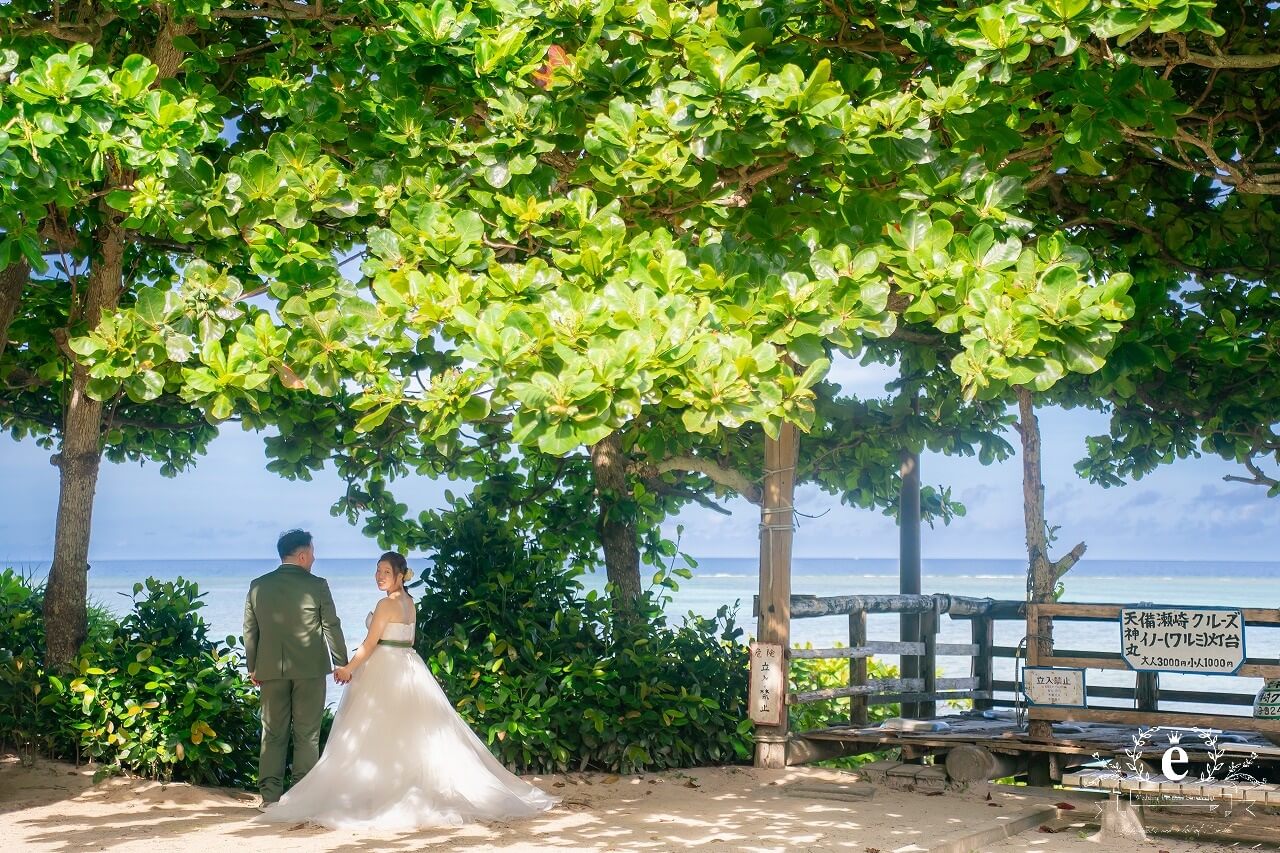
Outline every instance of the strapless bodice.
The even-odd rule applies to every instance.
[[[414,626],[408,623],[392,622],[387,624],[380,639],[401,642],[412,642],[414,638]],[[373,613],[371,612],[367,615],[365,624],[367,629],[371,624],[373,617]]]

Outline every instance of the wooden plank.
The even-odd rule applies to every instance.
[[[954,618],[963,618],[984,613],[995,603],[992,599],[941,594],[929,595],[911,595],[890,594],[886,595],[870,595],[820,596],[797,595],[791,596],[791,618],[813,618],[825,616],[843,615],[859,611],[870,613],[916,613],[931,612],[948,613]],[[759,602],[758,597],[753,601],[754,612],[758,615]]]
[[[1259,719],[1244,716],[1200,714],[1173,711],[1145,712],[1135,710],[1090,708],[1082,709],[1031,707],[1028,712],[1031,719],[1077,722],[1083,721],[1106,722],[1147,726],[1156,725],[1187,727],[1215,728],[1227,731],[1270,733],[1280,734],[1280,719]]]
[[[869,679],[866,685],[849,687],[834,688],[812,691],[800,691],[788,694],[787,700],[789,704],[800,704],[857,695],[869,695],[886,692],[917,692],[923,689],[923,679]]]
[[[1044,656],[1040,665],[1131,671],[1127,664],[1117,654],[1114,658],[1101,656],[1113,653],[1091,653],[1087,656],[1061,656],[1056,653]],[[1280,678],[1280,664],[1245,663],[1235,675],[1243,677],[1260,677],[1266,679]]]
[[[1108,620],[1118,620],[1122,609],[1138,605],[1131,604],[1084,604],[1056,602],[1035,605],[1042,616],[1060,617],[1065,616],[1078,618],[1083,617]],[[1252,624],[1260,627],[1272,625],[1280,625],[1280,610],[1259,608],[1242,608],[1246,624]],[[1171,607],[1181,606],[1193,608],[1193,605],[1167,605]]]
[[[979,654],[981,651],[980,645],[973,643],[964,644],[948,643],[936,643],[936,654],[940,656],[959,656],[970,657]]]
[[[1254,694],[1205,692],[1190,690],[1160,690],[1160,701],[1167,703],[1194,703],[1198,704],[1252,707],[1255,699]],[[1104,686],[1088,685],[1088,698],[1099,698],[1133,700],[1133,689],[1128,687]],[[995,692],[1015,692],[1016,682],[1005,680],[993,680],[989,689]]]
[[[877,654],[890,655],[911,655],[918,656],[924,654],[925,648],[923,643],[873,641],[865,642],[857,648],[794,649],[789,653],[793,659],[842,659],[871,657]]]
[[[883,694],[866,697],[867,705],[878,706],[898,704],[904,701],[919,701],[923,700],[942,701],[952,701],[973,700],[976,705],[977,700],[989,701],[990,696],[982,691],[958,690],[954,691],[939,691],[931,693]]]
[[[864,646],[867,641],[867,617],[864,611],[848,613],[849,643],[850,648]],[[869,720],[869,704],[865,695],[850,696],[850,716],[851,724],[857,726],[866,726]],[[867,683],[868,671],[866,658],[850,659],[849,686],[854,687],[863,686]]]

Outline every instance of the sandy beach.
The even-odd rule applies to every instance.
[[[962,792],[933,795],[881,789],[866,801],[834,800],[796,794],[789,785],[851,781],[851,775],[812,767],[770,772],[751,768],[709,768],[620,777],[601,774],[571,774],[530,779],[564,799],[554,811],[530,821],[408,833],[363,833],[327,830],[310,825],[278,826],[254,824],[256,796],[245,792],[117,777],[94,784],[91,769],[40,760],[26,766],[12,755],[0,762],[0,835],[4,849],[56,853],[107,851],[118,853],[227,853],[307,851],[330,853],[374,853],[380,851],[702,851],[708,853],[794,851],[852,851],[856,853],[904,853],[933,850],[982,828],[1014,820],[1035,807],[1067,799],[1089,809],[1089,801],[1014,788]],[[1227,848],[1162,838],[1144,843],[1091,840],[1078,830],[1049,834],[1032,827],[1027,832],[974,849],[1001,851],[1186,853]]]

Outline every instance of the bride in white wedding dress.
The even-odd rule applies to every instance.
[[[558,800],[507,771],[461,718],[413,647],[415,609],[403,587],[410,574],[404,556],[388,551],[377,564],[377,584],[386,594],[366,620],[369,633],[346,667],[334,670],[335,681],[347,684],[322,756],[312,769],[275,804],[267,807],[257,820],[272,822],[308,821],[332,828],[400,830],[459,825],[476,820],[502,820],[528,816],[550,809]]]

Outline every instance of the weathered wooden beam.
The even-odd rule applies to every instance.
[[[896,704],[906,701],[952,701],[990,699],[990,694],[975,690],[956,690],[954,691],[940,691],[929,693],[884,694],[867,697],[867,704],[873,706]]]
[[[791,618],[812,618],[826,616],[844,615],[855,612],[875,613],[930,612],[946,613],[957,618],[985,614],[995,602],[991,599],[956,596],[944,594],[924,595],[867,595],[828,596],[824,597],[804,595],[791,596]],[[759,616],[759,597],[753,601],[753,612]]]
[[[922,678],[898,679],[873,679],[868,681],[866,685],[834,688],[812,691],[799,691],[788,695],[787,700],[788,704],[802,704],[852,696],[874,696],[892,691],[902,694],[925,694],[932,695],[934,691],[926,691],[926,679]],[[964,678],[936,678],[936,691],[969,690],[976,688],[977,680],[971,677]],[[872,702],[868,704],[880,704]]]
[[[1025,767],[1025,761],[1021,761],[1015,756],[994,753],[984,747],[968,744],[962,744],[947,752],[945,759],[945,765],[948,777],[956,782],[969,783],[990,781],[1017,774]]]
[[[791,649],[790,656],[794,659],[830,659],[867,658],[878,654],[889,655],[920,655],[924,653],[924,644],[882,641],[870,641],[857,648]]]
[[[1156,713],[1122,709],[1076,708],[1072,709],[1032,707],[1027,710],[1032,720],[1102,722],[1135,725],[1153,725],[1212,728],[1228,731],[1271,733],[1280,734],[1280,720],[1229,715],[1200,714],[1162,710]]]
[[[800,691],[788,694],[788,704],[801,704],[858,695],[872,695],[889,691],[906,692],[917,692],[923,690],[923,679],[870,679],[865,685],[849,687],[831,688],[812,691]]]

